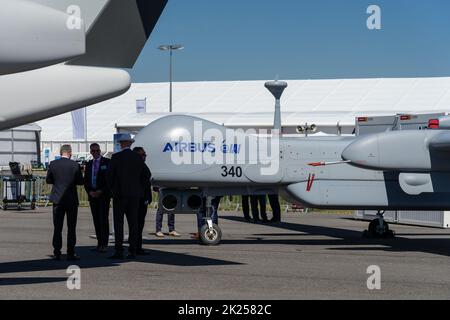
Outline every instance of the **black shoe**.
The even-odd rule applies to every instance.
[[[149,253],[142,249],[140,250],[138,250],[136,254],[138,256],[148,256],[149,254]]]
[[[273,219],[273,218],[269,221],[272,223],[279,223],[282,221],[279,219]]]
[[[266,224],[270,222],[269,221],[267,218],[263,218],[265,219],[262,219],[262,223]]]
[[[75,254],[69,254],[71,255],[67,255],[67,261],[79,261],[80,259],[80,257]]]
[[[124,258],[123,254],[119,253],[115,253],[113,256],[109,257],[109,259],[114,260],[123,260]]]
[[[136,259],[136,255],[134,254],[129,253],[126,258],[129,260],[133,260]]]
[[[253,219],[253,223],[255,224],[259,223],[259,219]]]
[[[52,260],[55,261],[60,261],[61,259],[61,254],[55,254],[51,256]]]

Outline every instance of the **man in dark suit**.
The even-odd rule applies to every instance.
[[[144,199],[144,192],[145,186],[150,179],[150,173],[141,157],[132,151],[130,148],[134,141],[129,134],[124,134],[117,140],[120,144],[122,151],[113,155],[107,177],[108,185],[112,193],[115,236],[115,253],[110,259],[123,259],[124,218],[126,215],[129,228],[129,249],[127,258],[134,259],[137,253],[137,245],[139,232],[138,219],[139,205],[140,199]]]
[[[148,181],[145,181],[144,190],[144,197],[140,199],[139,205],[138,218],[138,230],[137,251],[137,255],[142,255],[144,256],[149,254],[143,249],[143,232],[145,225],[145,221],[147,214],[148,209],[148,205],[152,202],[152,191],[151,180],[151,174],[150,170],[145,163],[145,169],[147,173],[146,173],[150,178]],[[132,150],[143,159],[144,163],[147,159],[147,155],[145,151],[142,147],[136,147]]]
[[[109,216],[110,202],[111,198],[106,179],[109,166],[110,160],[101,156],[101,151],[100,147],[96,142],[90,146],[90,152],[93,157],[93,159],[87,163],[84,179],[84,186],[89,198],[89,202],[93,219],[97,241],[97,246],[96,251],[101,252],[106,252],[109,240]]]
[[[71,261],[80,260],[75,253],[76,237],[76,230],[78,207],[79,203],[77,191],[77,185],[83,185],[83,178],[80,167],[76,162],[70,160],[72,156],[72,150],[70,145],[63,145],[60,151],[61,159],[51,162],[47,173],[46,182],[53,185],[50,197],[50,200],[53,204],[53,214],[54,232],[53,237],[54,259],[60,261],[62,245],[62,232],[65,214],[67,217],[67,225],[68,229],[67,242],[67,260]]]

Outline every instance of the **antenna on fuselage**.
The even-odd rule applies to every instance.
[[[289,85],[285,82],[276,80],[277,81],[270,81],[265,83],[265,87],[270,91],[275,98],[275,105],[274,126],[273,130],[279,130],[279,131],[281,135],[281,128],[282,130],[281,121],[281,97],[284,91],[288,86]]]

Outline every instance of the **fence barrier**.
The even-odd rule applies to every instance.
[[[35,193],[37,207],[43,207],[51,205],[49,201],[49,197],[51,190],[51,185],[48,185],[45,180],[46,172],[42,170],[33,171],[33,176],[36,180],[35,185]],[[220,205],[220,211],[230,211],[237,212],[242,210],[242,203],[241,196],[227,196],[222,198]],[[280,203],[281,207],[285,213],[292,212],[307,213],[308,211],[296,205],[290,204],[282,199],[280,199]],[[78,186],[77,189],[80,203],[80,207],[85,207],[89,206],[88,196],[83,186]],[[156,209],[158,205],[158,193],[153,192],[153,201],[149,208]],[[3,196],[5,184],[3,180],[4,175],[0,175],[0,191]],[[267,212],[272,212],[268,201],[267,200]]]

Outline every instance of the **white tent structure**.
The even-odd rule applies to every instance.
[[[355,125],[355,118],[361,116],[390,115],[398,114],[446,112],[450,112],[450,77],[444,78],[355,79],[319,80],[293,80],[287,81],[289,85],[282,98],[282,121],[283,131],[288,134],[294,133],[297,126],[305,124],[316,124],[319,131],[330,134],[336,134],[338,124],[342,127],[342,133],[351,133]],[[148,83],[146,84],[133,84],[130,90],[120,97],[89,107],[87,112],[87,141],[79,141],[72,139],[72,128],[71,115],[67,114],[42,121],[38,123],[42,128],[43,149],[50,148],[54,152],[61,143],[70,143],[81,152],[86,151],[86,144],[96,141],[100,142],[104,151],[113,151],[113,133],[126,131],[135,132],[155,120],[168,114],[169,106],[169,83]],[[274,99],[264,86],[265,81],[229,81],[225,82],[186,82],[174,84],[174,113],[187,114],[203,118],[217,123],[236,128],[269,128],[273,126],[274,108]],[[136,100],[147,100],[146,113],[137,113]]]

